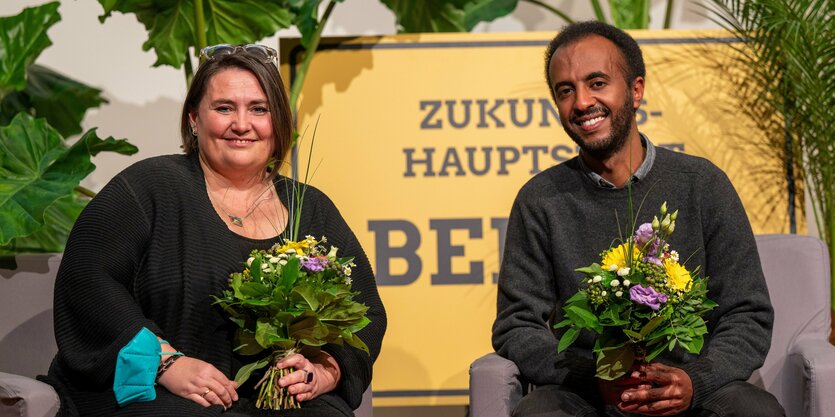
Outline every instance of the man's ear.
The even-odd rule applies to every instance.
[[[633,107],[636,111],[640,107],[642,100],[644,92],[644,77],[638,76],[633,81],[631,90],[633,102]]]

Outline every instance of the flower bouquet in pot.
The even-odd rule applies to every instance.
[[[636,361],[650,362],[665,350],[671,351],[677,346],[697,355],[702,349],[707,328],[703,316],[718,305],[707,297],[707,278],[699,276],[699,267],[689,270],[680,261],[678,252],[671,249],[667,241],[674,231],[678,212],[668,213],[665,202],[651,222],[642,224],[621,244],[603,251],[600,262],[575,270],[585,275],[582,281],[583,288],[567,300],[563,307],[565,319],[555,324],[554,328],[566,328],[558,344],[558,351],[562,352],[574,343],[583,329],[598,333],[593,350],[596,361],[596,377],[607,380],[614,380],[626,374]]]

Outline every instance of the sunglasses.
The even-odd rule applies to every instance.
[[[209,46],[200,50],[200,62],[210,61],[223,56],[241,53],[248,55],[264,63],[271,63],[277,66],[278,57],[275,49],[263,45],[255,44],[237,45],[223,44]]]

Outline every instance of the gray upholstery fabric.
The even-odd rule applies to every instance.
[[[52,308],[54,280],[61,260],[61,254],[21,256],[17,258],[18,268],[14,270],[0,269],[0,304],[2,308],[0,316],[0,417],[54,417],[59,407],[59,399],[52,387],[33,379],[37,374],[46,374],[49,364],[57,350],[54,337]],[[357,417],[372,417],[371,387],[364,393],[362,405],[354,412]]]
[[[835,352],[835,347],[828,343],[831,325],[830,304],[830,268],[827,248],[823,242],[813,237],[792,235],[756,235],[757,245],[775,314],[774,328],[770,350],[763,366],[752,375],[748,381],[764,388],[774,395],[785,409],[788,417],[835,417]],[[507,417],[522,395],[522,386],[518,381],[518,368],[511,362],[492,353],[475,361],[470,370],[470,405],[473,417]]]

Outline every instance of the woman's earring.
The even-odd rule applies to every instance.
[[[192,125],[191,127],[191,131],[193,136],[197,136],[197,132],[196,125]]]

